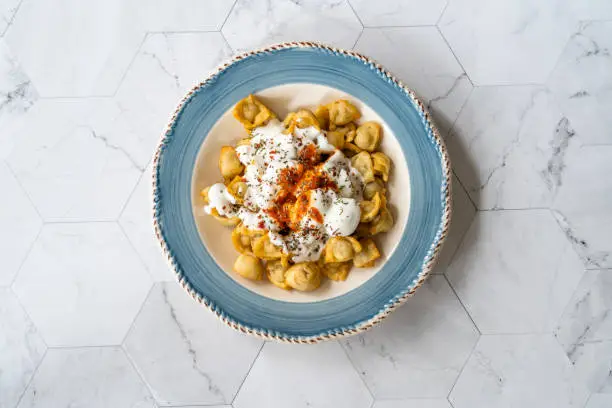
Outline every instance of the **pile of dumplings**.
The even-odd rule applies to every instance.
[[[244,278],[255,280],[267,279],[277,287],[288,290],[311,291],[317,289],[325,277],[335,281],[345,281],[352,267],[372,267],[381,254],[372,237],[390,230],[395,222],[388,208],[386,183],[389,179],[392,163],[388,156],[379,150],[383,130],[378,123],[370,121],[360,124],[355,123],[361,116],[359,110],[347,100],[341,99],[319,107],[312,111],[304,109],[289,113],[283,121],[288,134],[294,127],[305,128],[312,126],[325,131],[328,141],[350,158],[351,164],[362,176],[364,184],[363,199],[360,203],[361,217],[356,231],[350,236],[336,236],[329,238],[318,261],[294,263],[291,259],[291,254],[287,254],[273,244],[266,230],[248,230],[238,217],[226,218],[213,209],[211,215],[225,226],[233,227],[231,238],[234,247],[240,253],[233,266],[234,271]],[[225,145],[220,151],[219,166],[227,190],[235,199],[237,204],[242,204],[248,187],[243,177],[245,167],[240,161],[234,147]],[[253,94],[238,102],[233,111],[234,117],[241,122],[248,133],[257,127],[265,125],[277,116]],[[201,191],[202,199],[208,203],[208,187]],[[250,143],[250,136],[238,141],[237,146]]]

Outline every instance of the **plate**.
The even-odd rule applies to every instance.
[[[357,333],[373,326],[406,300],[424,281],[431,270],[447,232],[450,220],[450,164],[444,144],[423,105],[412,92],[378,64],[359,54],[313,43],[298,42],[281,44],[241,55],[223,66],[187,94],[174,113],[155,155],[153,176],[154,194],[154,226],[162,248],[182,285],[192,297],[212,311],[230,326],[243,332],[288,342],[315,342]],[[299,107],[311,107],[340,98],[347,98],[358,106],[365,120],[374,120],[382,124],[384,134],[381,150],[390,156],[394,164],[389,185],[389,198],[396,223],[393,229],[377,240],[383,255],[376,268],[354,269],[346,282],[326,282],[319,290],[306,293],[282,290],[266,282],[255,282],[243,279],[230,271],[237,254],[231,244],[230,231],[205,214],[198,197],[200,189],[221,180],[217,162],[220,147],[245,137],[244,128],[232,117],[231,108],[249,93],[256,94],[281,117]]]

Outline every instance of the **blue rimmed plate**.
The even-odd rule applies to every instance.
[[[425,279],[432,268],[448,229],[450,218],[450,166],[445,147],[428,114],[412,92],[376,63],[358,54],[312,43],[286,43],[242,55],[222,67],[187,94],[177,109],[159,145],[154,164],[154,224],[162,247],[183,286],[196,300],[205,305],[229,325],[244,332],[290,342],[314,342],[356,333],[374,325],[407,299]],[[389,183],[389,199],[396,224],[379,242],[384,257],[375,268],[353,270],[346,282],[326,282],[320,290],[308,293],[282,291],[269,283],[244,280],[230,271],[236,254],[232,247],[229,231],[204,214],[198,193],[201,188],[221,180],[216,163],[220,147],[246,137],[242,126],[230,115],[233,105],[250,93],[255,93],[280,116],[299,107],[311,107],[343,97],[359,106],[365,120],[375,120],[383,125],[384,134],[381,150],[390,156],[394,164],[392,177]]]

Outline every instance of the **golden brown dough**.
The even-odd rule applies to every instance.
[[[325,276],[332,280],[337,281],[345,281],[348,275],[351,268],[350,262],[343,262],[341,263],[327,263],[322,266],[322,271]]]
[[[253,280],[261,280],[264,273],[264,269],[259,259],[253,255],[248,253],[244,253],[239,255],[234,264],[233,268],[236,273],[245,278]]]
[[[380,257],[380,253],[374,242],[371,238],[366,238],[359,241],[363,249],[363,250],[354,256],[353,262],[356,267],[363,267],[372,266],[374,261]]]
[[[238,102],[234,108],[233,113],[234,117],[243,124],[246,130],[250,131],[256,127],[264,125],[272,118],[276,117],[274,113],[268,108],[257,98],[252,94]]]
[[[370,121],[364,123],[357,128],[354,142],[358,147],[362,149],[370,152],[374,152],[379,146],[382,135],[382,131],[381,127],[378,123]]]
[[[301,291],[311,291],[316,289],[320,286],[321,280],[321,274],[319,266],[315,263],[311,262],[306,262],[302,263],[298,263],[292,266],[286,271],[285,280],[288,285],[294,289]]]
[[[239,175],[244,171],[244,167],[240,161],[237,154],[235,149],[231,146],[223,146],[221,149],[218,164],[221,173],[224,178],[230,180]]]

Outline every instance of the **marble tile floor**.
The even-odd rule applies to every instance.
[[[328,408],[612,408],[612,66],[612,2],[608,0],[377,0],[109,0],[102,2],[75,0],[0,0],[0,408],[110,407]],[[173,279],[157,247],[150,225],[150,159],[167,116],[184,93],[218,64],[240,51],[286,40],[314,40],[361,52],[380,61],[420,95],[431,111],[446,140],[453,162],[455,215],[451,233],[434,274],[409,302],[378,327],[359,336],[312,346],[292,346],[266,342],[231,331],[186,296]]]

